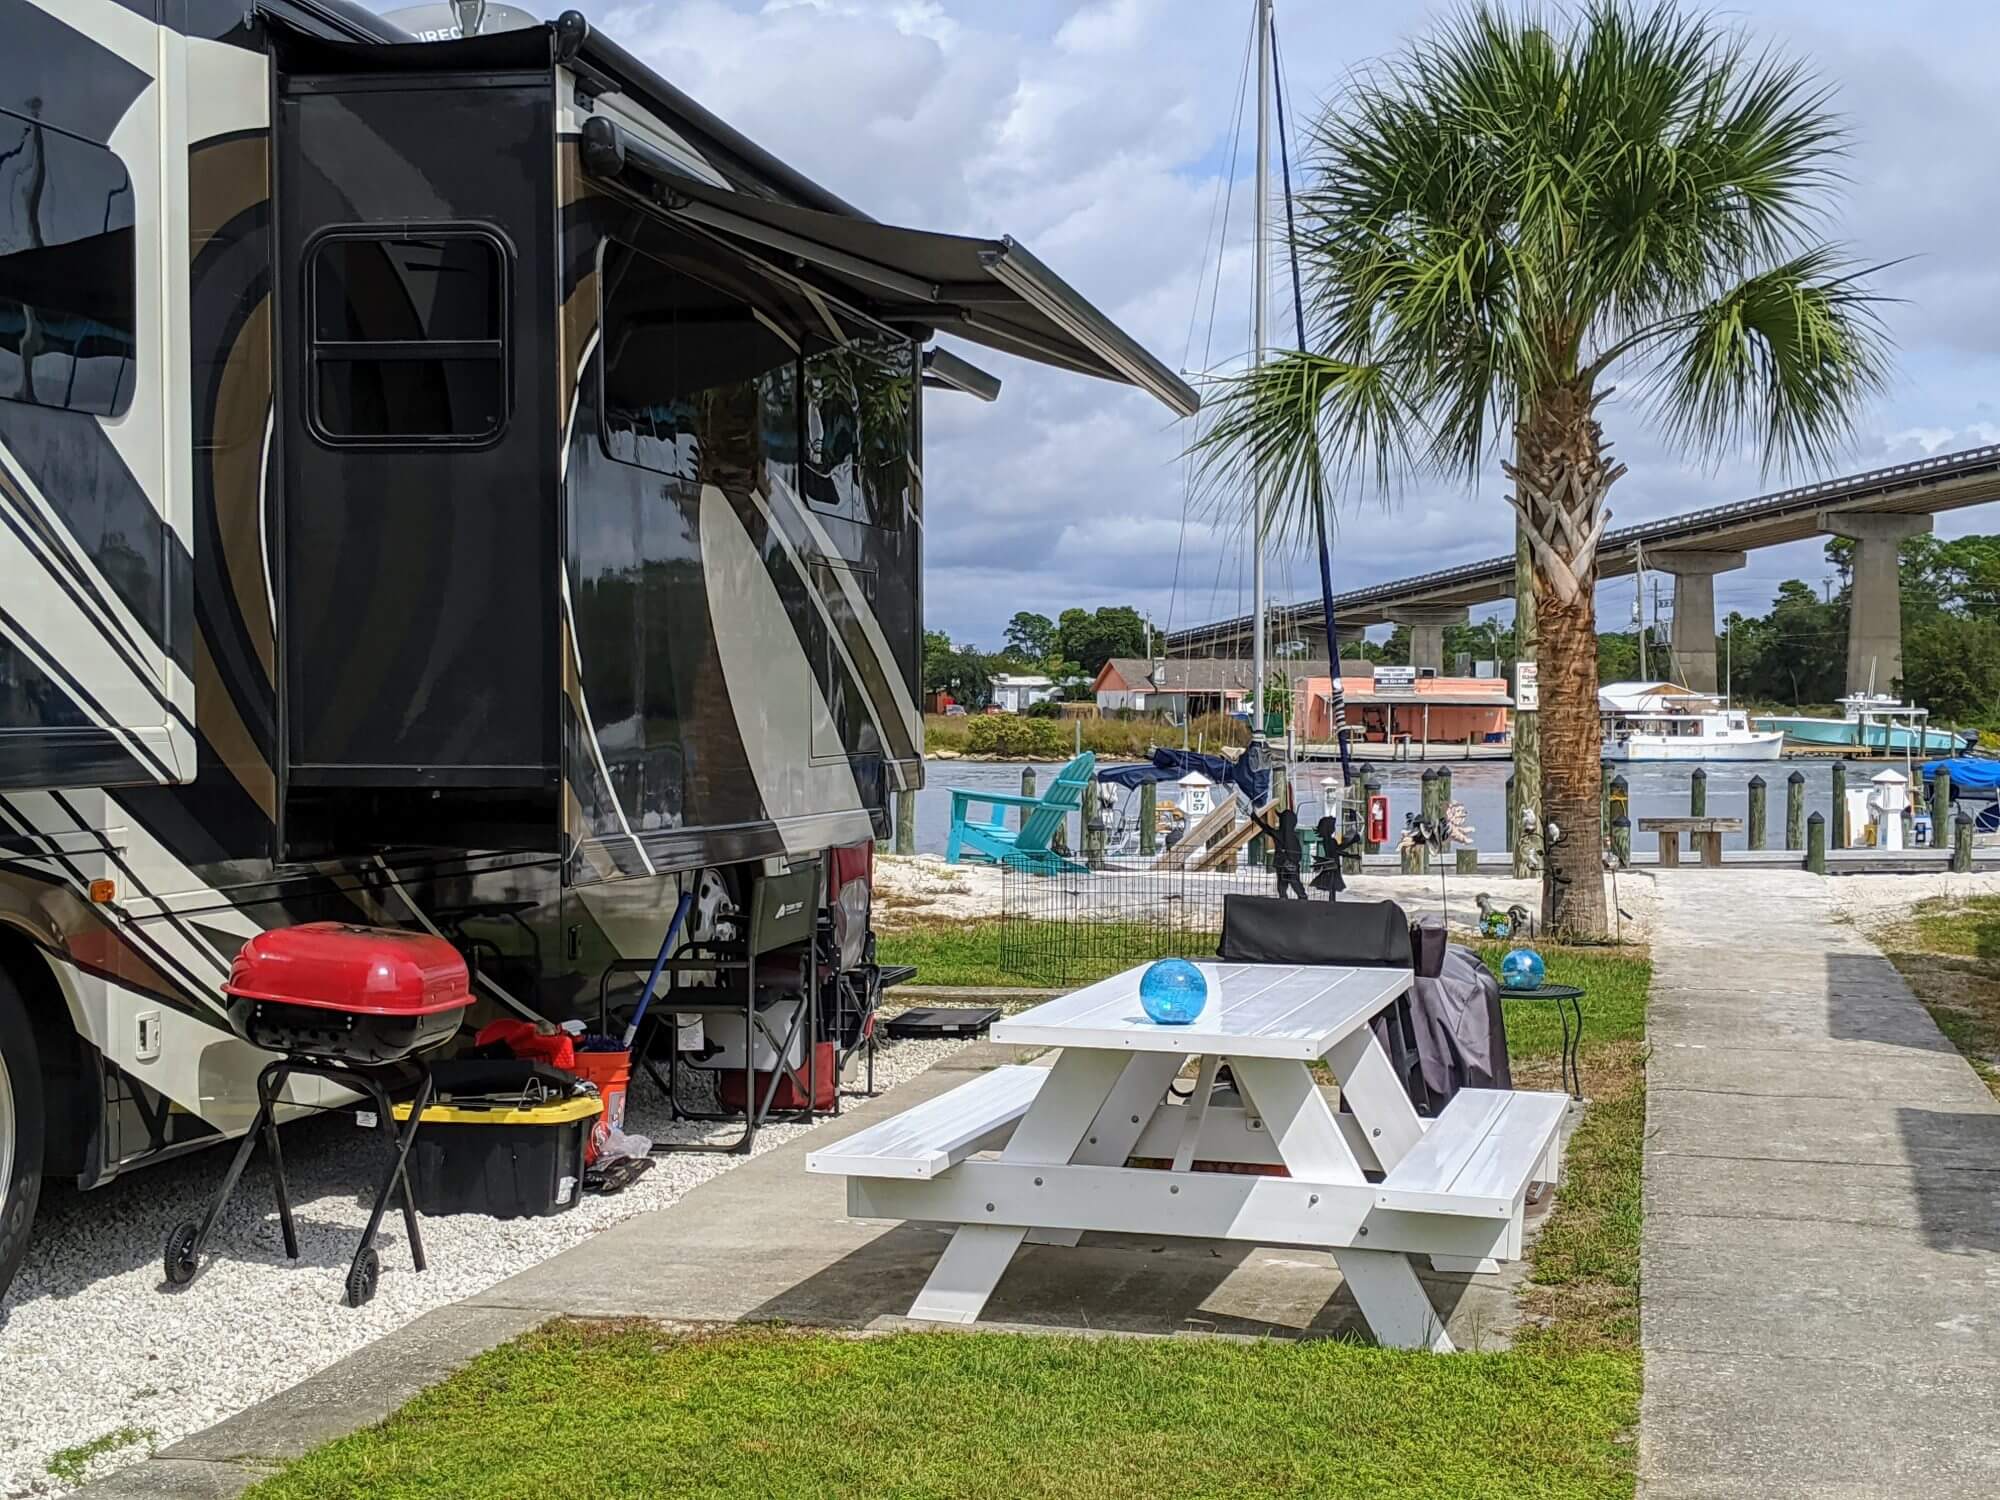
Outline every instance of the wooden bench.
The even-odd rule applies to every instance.
[[[1011,1064],[988,1071],[901,1114],[868,1127],[807,1156],[807,1171],[829,1175],[931,1180],[976,1152],[1004,1144],[1004,1136],[1023,1116],[1051,1074],[1048,1068]]]
[[[1680,863],[1680,834],[1687,833],[1699,853],[1701,865],[1718,868],[1722,863],[1722,835],[1726,832],[1739,832],[1743,826],[1742,819],[1717,817],[1652,817],[1639,819],[1639,831],[1658,833],[1658,865],[1665,867],[1677,867]]]

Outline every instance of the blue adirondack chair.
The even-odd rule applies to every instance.
[[[1067,764],[1041,796],[1033,797],[961,788],[953,789],[952,819],[947,848],[947,862],[957,864],[963,859],[999,863],[1044,874],[1087,870],[1087,864],[1055,852],[1050,844],[1069,813],[1078,809],[1094,785],[1094,752],[1084,752]],[[1022,819],[1018,829],[1005,826],[1009,809],[1021,809]],[[991,808],[975,817],[974,808]]]

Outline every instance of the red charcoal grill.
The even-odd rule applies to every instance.
[[[346,1300],[357,1308],[374,1296],[380,1269],[374,1243],[390,1197],[399,1191],[414,1268],[423,1272],[426,1261],[404,1165],[434,1088],[431,1070],[418,1054],[453,1036],[470,1001],[466,963],[448,943],[435,936],[332,922],[321,922],[263,932],[243,945],[225,989],[233,1030],[255,1046],[282,1054],[258,1075],[259,1108],[203,1221],[183,1221],[169,1236],[165,1251],[165,1278],[176,1286],[194,1279],[204,1243],[261,1137],[269,1157],[287,1257],[296,1260],[300,1254],[277,1130],[276,1107],[287,1081],[296,1073],[323,1078],[369,1097],[395,1148],[346,1278]],[[398,1132],[383,1074],[413,1058],[419,1081],[408,1123]]]

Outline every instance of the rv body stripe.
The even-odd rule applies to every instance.
[[[155,779],[165,782],[177,780],[175,772],[138,736],[121,724],[82,683],[57,660],[41,651],[33,634],[4,607],[0,607],[0,636],[5,636],[42,672],[67,690],[78,706],[103,729],[115,735],[148,770]]]
[[[46,542],[46,534],[34,527],[31,520],[5,505],[0,505],[0,522],[10,530],[33,560],[42,564],[39,576],[55,583],[75,607],[76,613],[91,624],[100,640],[119,658],[135,680],[165,713],[192,735],[194,724],[181,706],[159,688],[155,675],[117,625],[115,617],[106,619],[93,606],[102,603],[88,595],[88,581],[79,579],[63,558],[51,558],[36,555],[37,542]]]

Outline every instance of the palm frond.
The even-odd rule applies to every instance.
[[[1217,380],[1205,398],[1203,424],[1193,444],[1196,492],[1211,514],[1230,519],[1240,517],[1251,494],[1260,493],[1269,503],[1267,535],[1281,542],[1304,540],[1316,514],[1343,493],[1362,488],[1387,490],[1398,467],[1408,463],[1407,437],[1412,425],[1388,373],[1379,364],[1355,363],[1297,351],[1280,354],[1262,365]]]
[[[1648,398],[1668,432],[1694,448],[1710,452],[1755,441],[1767,470],[1829,461],[1836,447],[1851,437],[1854,415],[1867,399],[1886,388],[1890,343],[1877,309],[1886,300],[1866,288],[1865,275],[1831,247],[1819,247],[1749,277],[1660,329],[1646,386]]]

